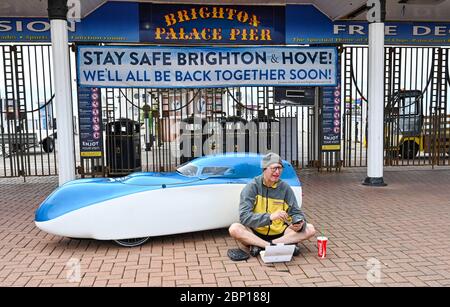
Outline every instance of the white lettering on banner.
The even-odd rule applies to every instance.
[[[32,32],[45,32],[50,30],[50,22],[42,20],[26,21],[19,20],[15,21],[4,20],[0,20],[0,32],[8,32],[13,31],[22,32],[25,30]],[[71,32],[75,32],[76,28],[75,23],[68,23],[67,29]]]
[[[397,26],[385,26],[385,35],[397,35]]]
[[[428,26],[413,26],[413,36],[423,36],[433,34],[431,35],[438,36],[445,36],[450,35],[450,27],[444,26],[426,27]]]
[[[438,36],[446,36],[450,35],[450,27],[446,26],[435,26],[433,27],[416,25],[412,27],[412,36],[424,36],[429,35]],[[354,25],[334,24],[333,27],[333,34],[336,35],[346,34],[347,35],[367,35],[368,29],[361,25]],[[398,36],[398,25],[385,25],[385,35],[390,36]]]
[[[291,85],[332,86],[336,84],[337,49],[330,47],[240,47],[230,48],[222,47],[214,48],[200,47],[190,48],[176,47],[118,47],[78,46],[78,81],[80,86],[101,87],[109,87],[113,86],[126,87],[214,87],[256,85]]]

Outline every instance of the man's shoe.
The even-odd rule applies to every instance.
[[[300,253],[300,247],[297,245],[295,245],[295,250],[294,248],[293,256],[298,256]]]
[[[257,246],[251,245],[249,248],[249,252],[251,256],[256,257],[258,256],[263,249],[263,248]]]

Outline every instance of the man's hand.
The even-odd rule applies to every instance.
[[[281,219],[286,221],[288,217],[288,213],[282,210],[278,210],[270,215],[270,220],[273,221],[277,219]]]
[[[296,232],[300,231],[300,229],[302,229],[304,222],[305,221],[300,221],[302,222],[296,224],[292,224],[288,227],[290,228]]]

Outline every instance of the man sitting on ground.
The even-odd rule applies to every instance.
[[[282,161],[279,155],[273,153],[269,153],[263,158],[262,163],[263,173],[255,178],[245,186],[241,193],[239,210],[241,223],[235,223],[230,226],[229,231],[230,235],[237,240],[250,248],[250,254],[255,257],[268,245],[280,243],[289,244],[296,244],[304,240],[311,238],[315,234],[315,230],[312,224],[308,224],[303,213],[299,207],[292,188],[285,182],[280,179],[283,168]],[[297,244],[294,251],[294,256],[296,256],[301,252]]]

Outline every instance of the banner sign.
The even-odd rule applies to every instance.
[[[158,87],[162,88],[175,87],[220,87],[257,85],[262,86],[292,85],[301,86],[331,86],[336,85],[337,57],[337,49],[332,47],[313,48],[309,47],[248,47],[234,48],[216,47],[212,48],[204,47],[185,48],[179,47],[107,47],[78,46],[78,84],[82,86],[95,87]]]
[[[340,81],[339,81],[337,86],[331,87],[324,87],[322,93],[322,145],[321,147],[322,151],[339,151],[340,149],[341,137],[340,139],[341,131],[341,90]],[[338,81],[340,78],[340,69],[338,69]]]
[[[84,88],[78,87],[78,97],[79,119],[80,153],[81,157],[101,157],[103,152],[103,135],[101,127],[102,123],[101,108],[101,97],[99,88]]]
[[[139,7],[140,17],[140,41],[161,44],[210,44],[217,44],[264,45],[285,44],[285,6],[253,6],[225,5],[157,4],[141,3]]]
[[[122,2],[107,2],[78,22],[68,22],[68,38],[70,42],[102,42],[135,43],[180,44],[186,45],[193,44],[211,45],[218,44],[263,45],[285,45],[285,6],[246,6],[224,5],[195,5],[138,3]],[[50,21],[46,18],[0,18],[0,42],[50,42]]]
[[[313,6],[309,5],[286,5],[286,44],[368,44],[368,23],[361,21],[332,21],[328,17]],[[441,46],[450,45],[450,23],[397,22],[385,22],[385,43],[389,45],[434,45]]]

